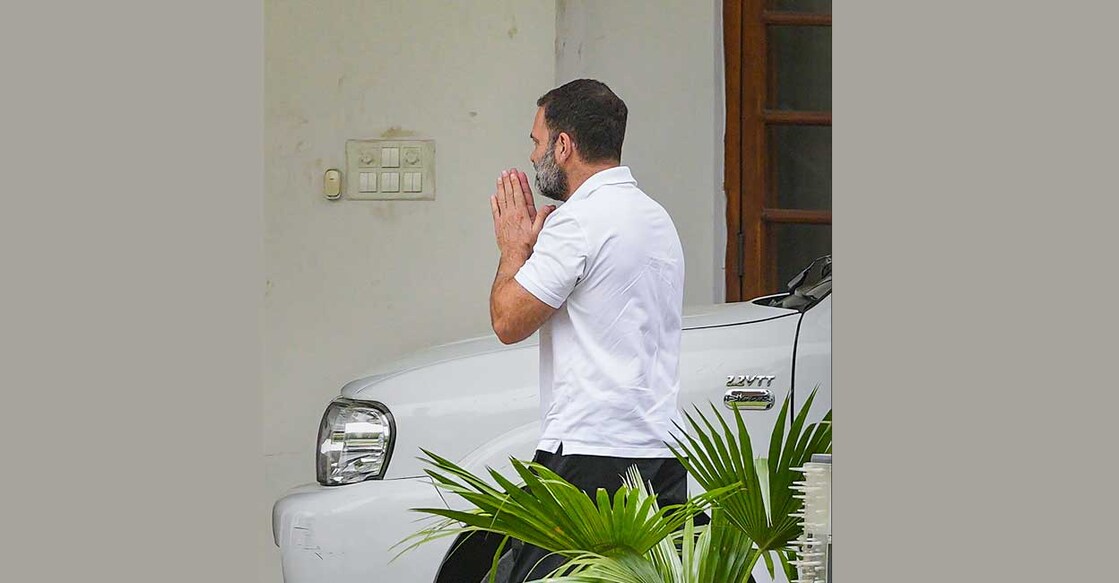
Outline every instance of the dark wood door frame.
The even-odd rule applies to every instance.
[[[726,200],[727,239],[725,269],[726,302],[737,302],[778,291],[776,264],[771,255],[775,246],[774,231],[769,225],[782,224],[831,224],[831,212],[827,210],[776,209],[773,169],[768,159],[767,134],[769,128],[776,125],[831,125],[831,112],[774,110],[770,109],[775,73],[768,65],[767,26],[831,26],[831,14],[780,12],[767,10],[768,0],[723,0],[726,119],[724,154],[724,189]]]

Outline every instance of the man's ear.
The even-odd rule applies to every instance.
[[[561,132],[557,138],[557,146],[555,156],[557,163],[566,163],[574,157],[574,143],[570,135],[565,132]]]

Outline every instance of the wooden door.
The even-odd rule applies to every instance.
[[[785,290],[785,283],[815,258],[831,251],[831,0],[724,0],[724,37],[727,121],[725,140],[725,189],[727,200],[726,302],[735,302]]]

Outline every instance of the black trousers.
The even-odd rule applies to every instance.
[[[598,488],[603,488],[612,496],[622,485],[624,476],[630,466],[636,465],[644,481],[651,484],[660,507],[687,502],[687,472],[677,458],[623,458],[587,455],[564,455],[562,444],[555,454],[537,450],[533,460],[548,468],[583,491],[593,499]],[[521,583],[541,578],[564,563],[566,559],[534,546],[515,541],[510,545],[514,560],[507,583]]]

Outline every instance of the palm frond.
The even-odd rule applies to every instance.
[[[727,523],[717,506],[713,510],[711,522],[705,527],[695,527],[693,515],[688,517],[681,529],[664,538],[643,557],[628,554],[615,557],[608,557],[592,553],[586,553],[578,556],[543,580],[549,583],[736,583],[748,581],[750,567],[756,562],[757,551],[743,531]],[[638,498],[653,500],[652,510],[657,510],[654,495],[641,480],[634,467],[625,478],[625,487],[631,489]]]
[[[592,553],[583,553],[574,557],[554,573],[540,581],[550,583],[666,583],[651,561],[645,557],[629,553],[616,556],[605,556]]]
[[[724,510],[716,509],[713,513],[711,522],[707,525],[700,537],[697,546],[702,545],[693,566],[695,575],[689,583],[745,583],[757,559],[758,551],[747,534],[728,520]]]
[[[412,509],[439,519],[396,545],[408,545],[401,553],[429,541],[466,532],[486,531],[504,535],[502,546],[512,537],[566,557],[568,562],[549,575],[546,581],[561,583],[743,583],[763,556],[769,572],[775,572],[774,552],[787,576],[796,577],[787,545],[801,533],[794,514],[802,508],[802,501],[794,497],[790,486],[803,475],[799,468],[816,453],[831,453],[831,411],[816,423],[808,423],[808,414],[816,393],[815,389],[795,415],[790,414],[790,398],[785,398],[774,426],[766,456],[756,457],[742,412],[736,411],[733,428],[711,404],[714,421],[698,407],[684,414],[689,431],[678,425],[681,436],[669,448],[706,491],[681,504],[659,508],[655,496],[632,467],[623,484],[612,496],[600,488],[592,498],[544,466],[514,459],[510,460],[520,484],[487,467],[488,481],[425,449],[427,473],[439,488],[458,495],[471,505],[466,511],[441,508]],[[712,521],[704,527],[695,527],[694,515],[710,508]]]
[[[715,406],[711,406],[715,424],[696,406],[695,413],[698,420],[690,414],[685,415],[693,436],[680,427],[683,437],[672,450],[704,489],[718,489],[737,484],[742,487],[719,500],[719,510],[725,514],[727,522],[742,530],[754,544],[759,554],[766,555],[767,568],[773,572],[774,565],[769,553],[783,551],[800,533],[800,526],[794,514],[802,508],[802,500],[793,497],[792,484],[804,476],[798,469],[816,453],[829,453],[831,449],[831,411],[827,412],[819,423],[808,423],[807,418],[818,388],[812,392],[794,416],[790,416],[790,397],[784,400],[771,436],[767,458],[755,457],[749,433],[741,411],[735,411],[735,429],[731,429]]]
[[[593,500],[582,491],[542,465],[511,459],[512,467],[523,482],[518,485],[491,468],[487,471],[495,486],[454,463],[427,450],[422,450],[428,459],[422,459],[432,467],[425,470],[438,487],[461,497],[472,505],[471,509],[421,508],[412,510],[447,519],[411,535],[396,545],[408,545],[401,553],[431,540],[465,532],[482,531],[498,533],[571,558],[589,553],[606,557],[643,556],[670,534],[682,527],[687,519],[709,507],[713,501],[735,490],[737,486],[711,490],[682,504],[657,508],[654,497],[645,494],[642,488],[622,487],[611,497],[601,488]]]

